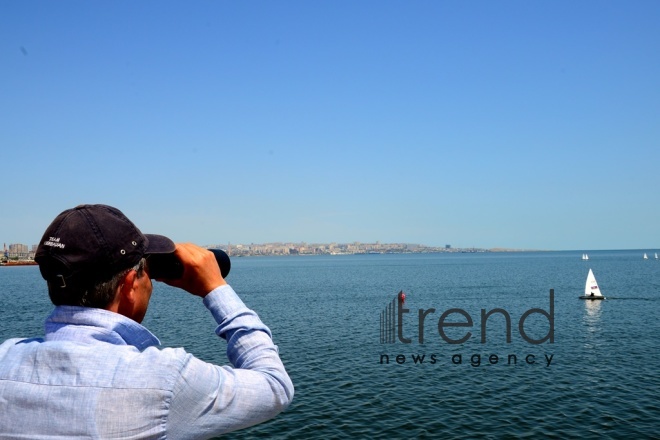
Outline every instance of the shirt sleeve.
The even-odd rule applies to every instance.
[[[293,385],[279,357],[277,346],[273,343],[270,330],[261,321],[255,312],[247,308],[229,285],[224,285],[209,293],[203,300],[217,322],[216,334],[227,341],[227,356],[233,367],[216,365],[202,361],[188,354],[173,392],[167,424],[170,438],[207,438],[260,423],[274,417],[290,404],[294,393]]]

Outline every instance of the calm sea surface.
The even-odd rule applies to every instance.
[[[381,255],[233,258],[228,282],[271,329],[297,391],[292,406],[273,421],[229,435],[225,438],[500,438],[504,437],[657,438],[660,434],[660,262],[648,251],[650,260],[642,260],[643,251],[593,251],[589,261],[581,261],[581,252]],[[214,323],[199,299],[158,283],[144,324],[167,346],[182,346],[205,361],[226,364],[225,343],[214,336]],[[42,335],[43,318],[52,310],[37,267],[0,268],[0,338]],[[518,323],[530,308],[551,312],[549,289],[554,289],[554,343],[529,344],[521,335]],[[403,315],[401,335],[412,342],[380,343],[380,314],[401,289],[406,292],[408,313]],[[459,339],[471,331],[471,337],[463,344],[449,344],[438,332],[438,318],[448,309],[462,309],[473,321],[472,327],[445,328],[448,338]],[[539,340],[551,333],[550,320],[537,310],[524,320],[524,332],[529,338]],[[593,270],[607,300],[600,302],[580,301],[589,267]],[[501,312],[489,317],[485,343],[481,341],[481,310],[504,309],[511,316],[511,342],[506,341],[506,322]],[[419,343],[418,309],[430,310],[423,326],[424,343]],[[454,312],[446,322],[465,322],[466,318]]]

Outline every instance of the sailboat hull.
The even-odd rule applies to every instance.
[[[606,298],[603,296],[580,296],[579,299],[590,300],[603,300]]]

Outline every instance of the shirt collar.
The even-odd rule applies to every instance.
[[[122,315],[102,309],[73,306],[57,306],[47,319],[45,325],[46,341],[63,340],[90,343],[101,341],[117,345],[131,345],[142,351],[148,347],[160,345],[158,338],[140,324]]]

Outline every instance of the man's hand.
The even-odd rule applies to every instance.
[[[196,296],[204,297],[214,289],[222,285],[227,284],[221,274],[220,269],[214,255],[211,251],[190,243],[178,243],[176,246],[175,254],[182,264],[184,268],[183,275],[180,279],[172,280],[174,279],[160,280],[168,284],[183,289]]]

